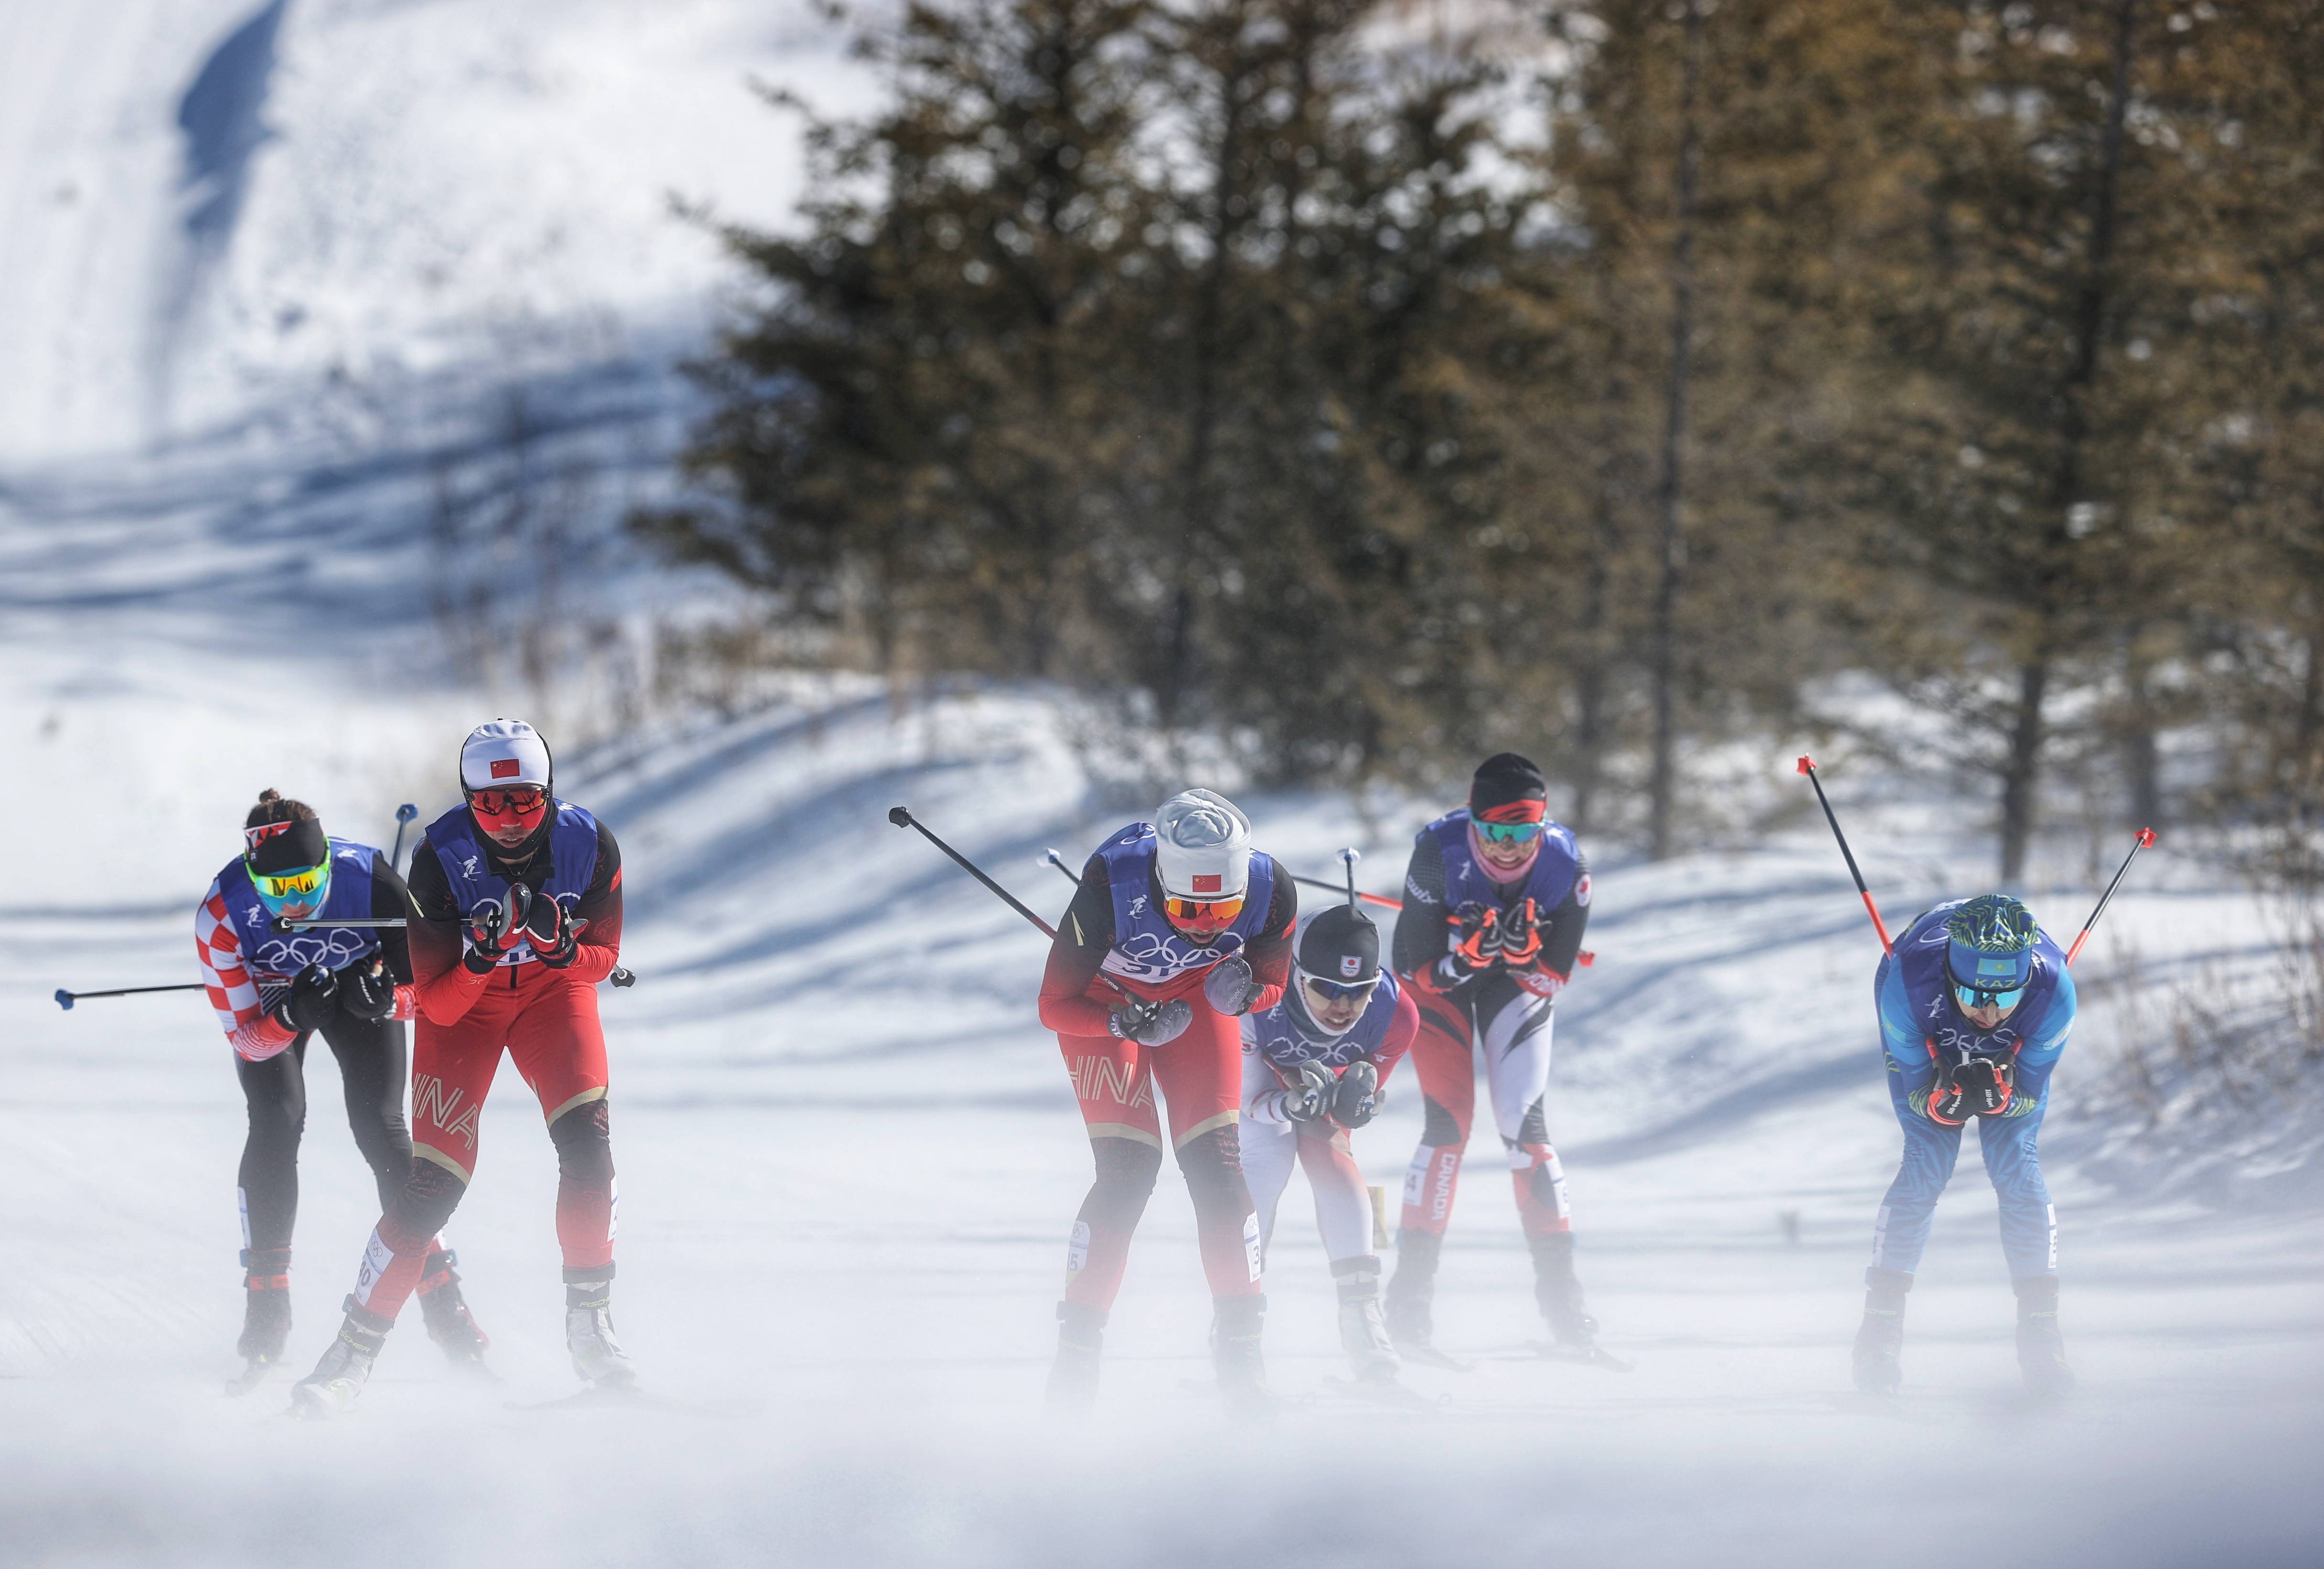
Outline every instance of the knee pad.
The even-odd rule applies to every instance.
[[[1198,1205],[1215,1199],[1233,1197],[1243,1182],[1238,1128],[1230,1124],[1202,1133],[1178,1149],[1176,1158],[1192,1196]]]
[[[1424,1126],[1420,1141],[1422,1144],[1434,1149],[1460,1148],[1465,1145],[1467,1134],[1450,1111],[1432,1098],[1424,1096]]]
[[[606,1097],[601,1097],[567,1111],[549,1125],[549,1132],[558,1156],[560,1179],[592,1187],[607,1187],[614,1174],[610,1151],[610,1110]]]
[[[415,1240],[431,1238],[442,1230],[464,1194],[466,1184],[451,1171],[429,1160],[415,1159],[409,1176],[396,1196],[393,1218],[401,1230]]]
[[[1134,1225],[1156,1184],[1161,1162],[1160,1151],[1136,1140],[1109,1136],[1091,1140],[1096,1170],[1094,1184],[1084,1207],[1084,1217],[1123,1227]]]

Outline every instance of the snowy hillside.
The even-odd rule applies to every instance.
[[[755,78],[837,105],[862,89],[834,28],[805,4],[714,0],[32,0],[0,9],[0,468],[211,432],[258,411],[290,417],[319,392],[377,399],[432,372],[500,375],[517,363],[571,363],[699,340],[724,272],[714,241],[669,210],[675,194],[756,224],[781,221],[799,188],[792,126],[748,90]]]

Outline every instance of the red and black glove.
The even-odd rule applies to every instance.
[[[1997,1116],[2005,1114],[2014,1093],[2014,1060],[1962,1051],[1958,1060],[1948,1063],[1941,1055],[1928,1096],[1927,1112],[1931,1119],[1951,1127],[1960,1125],[1971,1116]]]
[[[533,900],[522,931],[539,959],[550,968],[561,969],[573,963],[580,933],[589,923],[586,920],[574,921],[562,904],[552,896]]]
[[[1537,909],[1534,900],[1529,897],[1502,915],[1499,923],[1500,961],[1512,970],[1530,968],[1538,960],[1542,948]]]
[[[467,946],[462,959],[463,967],[474,975],[488,975],[517,943],[530,912],[531,897],[530,888],[521,883],[511,885],[503,899],[487,904],[471,913],[466,921]]]

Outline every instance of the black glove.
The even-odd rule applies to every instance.
[[[1352,1130],[1366,1125],[1377,1114],[1379,1078],[1377,1067],[1368,1060],[1359,1060],[1348,1067],[1338,1078],[1332,1110],[1333,1118],[1342,1126]]]
[[[1302,1062],[1290,1075],[1282,1092],[1282,1115],[1294,1124],[1310,1123],[1323,1116],[1333,1105],[1335,1079],[1330,1069],[1317,1062]]]
[[[1501,960],[1502,933],[1498,911],[1472,901],[1447,917],[1452,931],[1452,950],[1440,964],[1440,973],[1456,984],[1491,968]]]
[[[294,979],[272,1014],[277,1023],[299,1034],[311,1032],[329,1021],[337,1011],[337,977],[318,964],[306,967]]]
[[[551,896],[533,900],[522,931],[539,959],[550,968],[562,969],[573,963],[579,933],[589,922],[571,920],[559,902]]]
[[[1154,1047],[1173,1041],[1187,1028],[1192,1019],[1192,1005],[1183,998],[1173,998],[1164,1002],[1132,1001],[1111,1012],[1108,1023],[1109,1031],[1115,1037]]]
[[[339,992],[341,1004],[347,1014],[357,1020],[376,1023],[392,1015],[396,1003],[396,982],[376,958],[369,963],[352,966],[341,974]]]
[[[2014,1093],[2014,1060],[2010,1060],[1964,1051],[1951,1063],[1940,1060],[1937,1074],[1928,1095],[1928,1114],[1933,1120],[1950,1125],[1959,1125],[1973,1115],[1997,1116],[2005,1112]]]
[[[521,939],[521,932],[530,913],[530,892],[523,884],[512,884],[503,899],[488,904],[466,917],[467,946],[462,959],[464,968],[473,974],[490,974],[499,961]]]
[[[1536,902],[1528,897],[1501,915],[1499,924],[1499,956],[1503,965],[1512,969],[1522,969],[1533,966],[1539,959],[1542,946]]]
[[[1251,1005],[1264,988],[1254,979],[1250,964],[1239,952],[1215,964],[1204,976],[1204,989],[1206,999],[1214,1010],[1222,1015],[1238,1016],[1248,1012]]]

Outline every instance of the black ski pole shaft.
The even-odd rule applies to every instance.
[[[1293,880],[1299,885],[1326,890],[1344,895],[1349,890],[1342,884],[1293,874]],[[1388,896],[1360,892],[1355,896],[1363,903],[1398,911],[1404,907],[1401,901]]]
[[[1893,945],[1882,918],[1822,788],[1812,757],[1803,756],[1797,760],[1797,771],[1809,777],[1850,873],[1882,943],[1885,952],[1893,956]]]
[[[1026,906],[980,868],[915,818],[906,807],[899,805],[890,810],[888,820],[896,826],[912,828],[1053,940],[1056,935],[1056,929]]]
[[[1345,847],[1339,853],[1342,862],[1346,883],[1345,890],[1350,911],[1353,912],[1357,907],[1360,895],[1355,886],[1355,866],[1361,853],[1353,847]]]
[[[1081,885],[1081,878],[1065,861],[1056,849],[1047,848],[1045,851],[1044,859],[1046,863],[1054,867],[1078,888]]]
[[[77,992],[59,987],[53,995],[61,1010],[69,1011],[78,1000],[155,993],[207,990],[207,983],[185,983],[169,985]]]
[[[406,826],[417,818],[418,812],[416,804],[405,803],[399,806],[395,814],[397,828],[390,858],[390,870],[396,870],[400,859],[401,847]]]
[[[2067,965],[2071,965],[2125,877],[2138,852],[2155,842],[2155,832],[2150,826],[2140,830],[2128,854],[2110,882],[2066,955]]]

